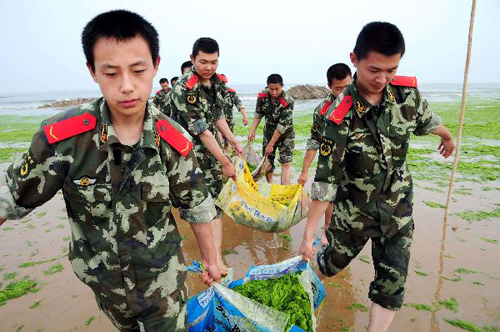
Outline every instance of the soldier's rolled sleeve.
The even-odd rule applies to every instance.
[[[414,129],[414,134],[418,136],[430,134],[431,133],[440,126],[442,122],[440,117],[435,114],[429,106],[427,100],[423,98],[420,92],[416,90],[417,96],[417,101],[418,105],[417,110],[417,125],[415,131]]]
[[[199,119],[189,125],[190,132],[194,135],[198,135],[209,129],[209,127],[207,123],[204,119]]]
[[[7,183],[7,175],[3,173],[0,177],[0,218],[9,220],[13,220],[20,219],[30,213],[34,208],[25,208],[18,205]]]
[[[256,108],[254,117],[260,119],[264,117],[265,115],[265,113],[263,109],[263,101],[261,99],[257,99]]]
[[[192,208],[188,209],[180,209],[180,215],[182,219],[190,223],[205,223],[215,219],[216,215],[216,210],[214,202],[212,196],[209,195],[202,203]]]
[[[315,139],[311,138],[308,138],[306,144],[306,149],[309,150],[318,150],[320,146],[320,142]]]
[[[335,200],[337,192],[338,186],[339,185],[325,182],[316,182],[316,181],[312,183],[311,192],[311,198],[312,200],[323,201],[328,201],[332,202]]]

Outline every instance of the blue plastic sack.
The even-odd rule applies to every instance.
[[[188,313],[188,326],[190,332],[220,331],[269,332],[279,332],[284,331],[289,318],[288,314],[283,313],[245,297],[233,291],[232,288],[252,280],[260,280],[272,278],[278,278],[289,273],[301,273],[298,277],[309,296],[314,310],[318,310],[326,295],[325,288],[310,265],[298,256],[276,264],[252,266],[243,279],[232,282],[231,278],[227,278],[220,284],[215,283],[205,291],[189,299],[187,303]],[[196,262],[193,266],[188,267],[189,271],[202,272],[201,266]],[[293,325],[291,332],[304,332],[299,328]],[[313,323],[315,323],[315,318],[313,314]]]

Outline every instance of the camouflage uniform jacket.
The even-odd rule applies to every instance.
[[[234,126],[233,111],[233,107],[235,107],[235,105],[239,112],[243,105],[239,97],[234,89],[228,88],[227,90],[228,92],[225,97],[224,106],[224,111],[226,120],[228,124],[228,125],[233,124]]]
[[[255,114],[256,119],[265,117],[266,121],[264,129],[264,136],[272,137],[273,133],[277,130],[281,133],[280,141],[286,138],[294,138],[293,115],[294,99],[283,91],[279,97],[273,100],[272,99],[267,89],[258,95]]]
[[[158,91],[153,99],[153,103],[160,111],[168,116],[171,116],[170,111],[170,107],[169,102],[172,90],[170,89],[166,92],[162,89]]]
[[[308,150],[318,150],[320,146],[321,142],[321,133],[323,132],[325,124],[327,111],[335,99],[335,98],[332,92],[315,108],[313,115],[313,124],[311,128],[311,133],[310,138],[308,138],[306,146]]]
[[[344,229],[357,229],[361,232],[375,223],[379,224],[382,235],[390,237],[412,220],[413,186],[406,159],[409,145],[410,134],[423,135],[428,134],[441,125],[441,121],[429,107],[427,102],[416,88],[396,86],[390,84],[385,88],[383,97],[377,106],[372,106],[357,92],[355,75],[353,82],[333,103],[328,112],[321,143],[319,159],[315,179],[312,186],[312,198],[317,201],[334,201],[334,218],[337,222],[335,226]],[[342,110],[348,110],[340,125],[333,121],[342,118]]]
[[[170,129],[180,136],[177,141],[193,144],[182,135],[183,129],[148,103],[144,123],[144,130],[140,140],[135,147],[122,145],[115,134],[106,102],[101,98],[92,103],[61,113],[44,122],[41,129],[35,134],[28,152],[9,167],[5,176],[6,184],[0,186],[0,218],[18,219],[49,200],[61,189],[66,205],[72,236],[69,255],[73,270],[79,279],[92,288],[100,302],[108,306],[138,312],[151,306],[184,285],[187,273],[180,244],[181,239],[171,212],[171,206],[178,207],[182,218],[191,223],[201,223],[211,221],[215,215],[214,203],[203,182],[203,176],[192,151],[184,157],[159,136],[159,130]],[[60,135],[53,127],[66,124],[63,120],[72,121],[74,126],[82,127],[82,123],[90,128],[78,135],[50,144],[48,135]]]
[[[216,159],[203,144],[198,135],[207,130],[211,131],[221,147],[218,136],[218,129],[216,125],[216,121],[224,117],[224,98],[227,93],[227,88],[225,84],[225,78],[221,75],[215,74],[211,79],[211,86],[209,89],[201,83],[201,79],[193,68],[176,82],[172,95],[172,112],[176,121],[190,133],[193,139],[195,154],[202,164],[204,160],[210,160],[210,165],[217,165],[218,161]]]

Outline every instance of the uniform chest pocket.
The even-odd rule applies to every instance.
[[[151,183],[147,182],[142,184],[142,199],[148,202],[167,202],[169,199],[169,190],[170,192],[168,181],[165,183]]]
[[[69,213],[73,215],[76,220],[91,224],[99,224],[107,221],[112,213],[112,191],[111,184],[96,184],[88,186],[78,186],[70,185],[64,188],[67,196],[71,210]]]
[[[410,132],[406,130],[399,131],[393,128],[387,132],[389,133],[386,137],[386,142],[390,147],[391,154],[393,166],[397,167],[401,167],[405,162],[408,151],[409,146]]]
[[[367,175],[372,174],[376,171],[379,158],[379,154],[377,148],[377,143],[372,134],[367,130],[356,130],[349,133],[347,144],[347,148],[345,156],[347,172],[356,174],[357,175]]]

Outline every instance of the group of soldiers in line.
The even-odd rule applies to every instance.
[[[221,255],[222,235],[222,212],[214,203],[222,187],[222,177],[235,178],[235,167],[223,151],[219,135],[239,154],[243,152],[225,116],[224,110],[229,93],[225,76],[216,73],[219,59],[219,45],[212,38],[200,38],[194,43],[191,55],[192,66],[178,79],[168,97],[171,117],[164,114],[148,101],[160,63],[158,34],[153,25],[137,14],[122,9],[99,14],[84,27],[82,44],[90,74],[103,93],[103,97],[94,102],[64,112],[44,121],[26,153],[12,164],[0,180],[0,226],[7,219],[19,219],[46,202],[62,189],[72,233],[69,257],[76,276],[93,290],[99,307],[120,331],[186,331],[186,268],[180,244],[181,239],[170,208],[178,208],[182,219],[189,222],[199,246],[205,272],[200,278],[208,285],[228,272]],[[372,301],[368,331],[387,331],[396,311],[402,306],[414,226],[412,215],[413,187],[406,161],[410,133],[440,135],[439,151],[445,158],[452,154],[454,146],[452,137],[417,89],[416,78],[394,76],[405,51],[404,37],[395,25],[385,22],[372,22],[363,27],[350,58],[357,71],[353,77],[345,64],[334,65],[327,72],[328,85],[333,92],[316,109],[299,182],[305,184],[311,162],[319,150],[318,164],[311,190],[312,203],[299,253],[306,261],[314,256],[313,241],[318,222],[325,212],[327,222],[323,245],[315,257],[321,275],[332,276],[344,269],[371,238],[375,277],[370,285],[369,296]],[[274,73],[267,78],[267,89],[258,95],[256,111],[248,138],[251,143],[261,119],[265,118],[263,152],[273,165],[266,178],[271,182],[276,149],[282,166],[281,184],[289,183],[294,144],[293,99],[283,91],[283,78]]]

